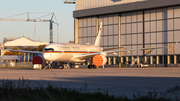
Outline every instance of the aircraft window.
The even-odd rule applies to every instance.
[[[45,48],[44,51],[54,51],[54,49],[52,48]]]

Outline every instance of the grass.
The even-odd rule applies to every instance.
[[[27,79],[27,80],[23,79],[19,79],[17,82],[9,80],[2,80],[0,83],[0,101],[180,101],[180,95],[179,90],[180,92],[180,86],[175,86],[174,88],[170,88],[164,93],[158,93],[158,92],[154,90],[150,90],[148,94],[144,96],[139,93],[133,94],[133,99],[130,99],[125,96],[122,96],[116,97],[112,95],[109,95],[108,92],[100,92],[100,90],[99,90],[96,92],[84,92],[86,89],[88,85],[85,83],[81,90],[72,89],[65,87],[58,86],[47,84],[47,87],[41,87],[43,86],[37,87],[35,87],[31,85],[31,81]]]

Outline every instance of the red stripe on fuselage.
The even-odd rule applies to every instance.
[[[94,52],[86,52],[74,51],[63,51],[65,52],[59,51],[46,51],[42,53],[96,53]]]

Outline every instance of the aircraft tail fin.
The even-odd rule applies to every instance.
[[[95,41],[95,45],[99,46],[100,45],[100,41],[102,29],[102,23],[101,21],[99,31]]]

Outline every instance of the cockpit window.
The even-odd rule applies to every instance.
[[[44,51],[54,51],[54,49],[52,48],[45,48]]]

